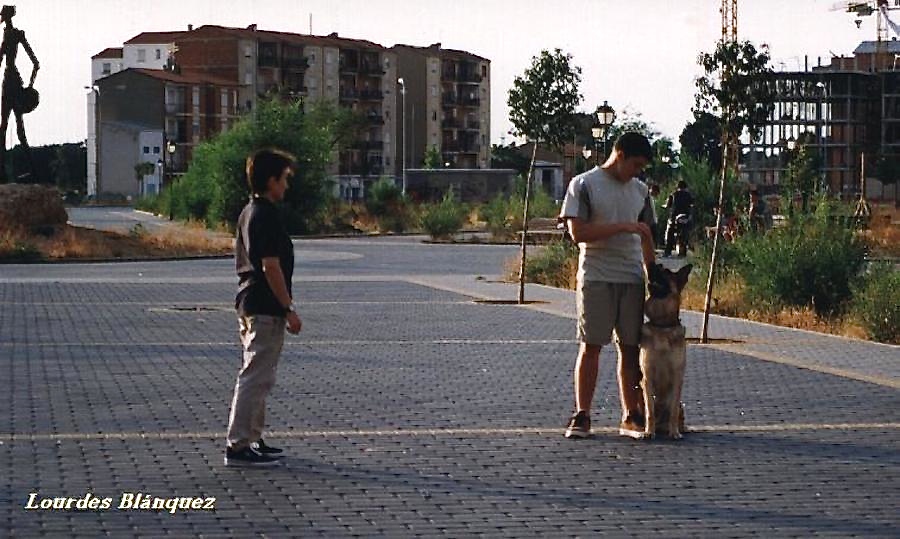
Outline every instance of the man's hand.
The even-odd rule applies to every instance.
[[[295,311],[289,311],[286,318],[287,326],[287,331],[292,334],[297,334],[301,331],[302,327],[302,321],[299,316]]]
[[[629,223],[630,232],[636,234],[640,235],[642,242],[647,241],[652,242],[653,238],[651,229],[647,224],[642,222],[636,223]]]

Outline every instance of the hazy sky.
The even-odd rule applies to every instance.
[[[25,118],[31,145],[83,141],[86,136],[86,85],[90,84],[90,57],[106,47],[116,47],[142,31],[186,30],[187,25],[213,24],[242,27],[255,23],[262,29],[308,33],[312,13],[312,32],[320,36],[337,31],[341,36],[371,40],[388,47],[398,43],[426,46],[439,41],[445,47],[471,51],[492,60],[492,142],[497,143],[511,127],[507,119],[506,96],[514,78],[528,68],[531,58],[543,49],[559,48],[573,55],[575,64],[583,69],[581,110],[590,111],[606,99],[618,111],[629,109],[640,113],[666,135],[676,138],[690,117],[699,52],[712,49],[721,32],[718,0],[244,0],[31,0],[18,3],[14,25],[24,30],[42,66],[35,85],[41,93],[41,106]],[[860,41],[875,39],[875,16],[866,18],[858,30],[851,14],[830,10],[835,0],[740,0],[739,5],[739,38],[769,44],[777,68],[797,69],[808,54],[812,65],[820,55],[826,64],[831,51],[848,56]],[[17,64],[27,82],[32,67],[22,51]],[[14,127],[7,134],[7,144],[15,143]]]

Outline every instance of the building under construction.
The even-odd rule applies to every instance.
[[[821,161],[821,185],[847,199],[859,195],[863,165],[867,177],[874,178],[878,159],[900,159],[900,72],[896,63],[900,56],[900,41],[863,42],[850,57],[833,57],[830,65],[805,66],[803,71],[773,73],[775,106],[769,121],[757,139],[742,145],[741,169],[743,177],[754,185],[777,187],[788,170],[788,148],[801,141]],[[871,198],[897,200],[896,178],[885,178],[886,182],[868,181],[866,196]]]

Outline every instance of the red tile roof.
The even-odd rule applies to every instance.
[[[204,25],[196,29],[190,34],[181,37],[200,37],[211,34],[225,34],[240,38],[279,41],[290,43],[309,45],[328,46],[340,48],[356,48],[386,50],[384,46],[370,41],[338,37],[334,34],[327,36],[320,36],[265,30],[255,30],[248,28],[237,28],[212,25]]]
[[[131,71],[145,75],[159,80],[181,84],[212,84],[220,86],[239,86],[239,84],[227,79],[200,73],[175,73],[170,71],[154,69],[134,68],[125,71]]]
[[[92,55],[92,59],[110,58],[121,59],[123,56],[123,48],[108,48],[93,56]]]
[[[144,32],[137,35],[125,42],[125,44],[163,44],[174,43],[177,38],[189,33],[186,31],[175,31],[171,32]]]

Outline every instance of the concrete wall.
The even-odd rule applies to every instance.
[[[173,43],[145,44],[127,44],[123,46],[123,60],[124,68],[163,69],[167,63],[170,51],[174,45]],[[143,51],[143,61],[141,58],[141,51]]]
[[[408,182],[407,192],[413,200],[426,201],[439,201],[451,187],[462,202],[487,202],[502,193],[507,195],[513,191],[517,172],[511,169],[437,169],[433,170],[417,169],[407,170]]]
[[[139,126],[132,126],[107,122],[101,122],[100,137],[102,148],[100,155],[101,175],[99,185],[99,195],[118,195],[134,197],[139,194],[139,183],[136,178],[134,167],[138,162],[136,149],[139,143],[140,134],[142,130]]]

